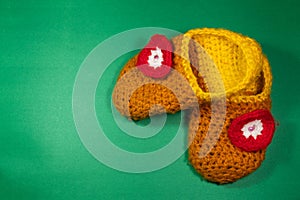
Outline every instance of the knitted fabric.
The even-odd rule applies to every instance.
[[[206,28],[202,29],[194,29],[187,32],[186,34],[178,36],[173,39],[175,55],[174,58],[174,68],[181,72],[188,80],[196,95],[203,101],[208,101],[212,98],[221,97],[225,95],[229,97],[233,95],[237,96],[239,94],[250,94],[255,93],[255,85],[261,72],[262,60],[261,48],[257,42],[250,38],[227,30],[219,29],[211,29]],[[220,87],[216,78],[220,73],[224,88]],[[205,82],[209,81],[209,87],[211,91],[208,91],[208,88],[203,88],[203,78],[205,78]],[[196,70],[199,75],[193,71],[193,66],[196,66]]]
[[[259,167],[264,159],[266,150],[265,148],[252,152],[244,151],[232,144],[228,136],[228,129],[234,119],[246,113],[261,109],[270,110],[271,106],[270,89],[272,79],[269,64],[265,58],[263,60],[263,72],[257,85],[258,93],[251,95],[243,95],[233,96],[226,99],[226,115],[224,125],[214,124],[210,120],[212,115],[210,103],[202,103],[200,109],[201,117],[199,118],[195,110],[190,114],[189,131],[189,138],[191,144],[189,148],[189,160],[196,171],[209,181],[216,182],[221,184],[235,181],[249,174]],[[209,125],[212,129],[208,135],[208,129]],[[219,137],[216,143],[213,142],[216,137]],[[223,113],[216,113],[217,116]],[[220,127],[222,131],[219,133]]]
[[[237,95],[240,93],[251,94],[256,92],[255,84],[258,80],[259,74],[261,70],[261,50],[259,45],[252,39],[230,31],[221,29],[211,29],[205,28],[191,30],[185,34],[173,38],[172,41],[174,48],[173,67],[179,74],[174,72],[160,80],[149,79],[142,73],[136,70],[137,60],[136,56],[128,61],[121,71],[113,93],[113,101],[115,106],[120,113],[135,120],[143,119],[151,115],[160,114],[165,112],[170,113],[175,113],[181,110],[191,108],[198,104],[196,96],[203,101],[207,101],[212,97],[225,95],[229,96],[233,94]],[[222,79],[226,90],[218,88],[218,81],[213,81],[218,73],[222,74]],[[209,92],[205,85],[206,80],[210,80],[209,86],[212,91]],[[129,93],[129,87],[135,87],[135,91]],[[151,84],[144,84],[139,88],[136,86],[146,82],[151,82]],[[217,67],[214,71],[211,66],[214,62]],[[132,72],[125,78],[124,76],[128,71]],[[187,81],[181,82],[183,76]],[[183,91],[182,95],[175,91]],[[201,71],[200,69],[193,66],[201,66]],[[203,74],[198,76],[199,70]],[[148,111],[153,107],[150,114]],[[181,99],[180,104],[177,99]],[[180,73],[182,76],[179,80]],[[166,84],[171,86],[165,87]],[[204,81],[203,76],[206,76]]]
[[[245,151],[256,151],[261,149],[265,149],[270,143],[272,139],[275,128],[275,123],[273,117],[269,111],[260,109],[261,110],[256,110],[242,115],[233,120],[228,130],[228,136],[232,144],[241,149]]]
[[[253,115],[253,113],[264,112],[268,113],[271,108],[271,101],[270,96],[272,81],[272,77],[268,61],[261,51],[259,44],[251,38],[226,30],[205,28],[191,30],[172,39],[174,52],[173,57],[173,67],[168,75],[161,79],[155,79],[144,75],[136,66],[137,56],[133,58],[125,65],[120,74],[113,95],[113,102],[121,114],[137,120],[153,115],[165,112],[174,113],[180,110],[190,109],[189,126],[189,161],[196,171],[209,181],[215,182],[220,184],[233,182],[249,174],[258,168],[265,157],[266,147],[271,141],[275,127],[273,118],[266,115]],[[255,135],[238,136],[235,134],[242,134],[244,124],[250,120],[263,124]],[[225,102],[225,111],[221,110],[212,112],[212,103],[218,107],[224,106],[221,102]],[[225,120],[220,124],[212,120],[212,115],[221,119],[225,114]],[[157,104],[162,106],[153,106]]]
[[[181,74],[174,70],[171,70],[167,77],[160,79],[155,79],[146,76],[139,70],[136,67],[137,56],[135,56],[125,65],[120,74],[112,96],[115,107],[122,115],[129,117],[135,120],[143,119],[149,116],[166,112],[169,113],[175,113],[182,109],[186,109],[198,105],[197,99],[187,81]],[[159,106],[153,106],[155,105],[161,105]]]
[[[172,66],[172,44],[165,36],[157,34],[153,36],[152,36],[149,42],[141,52],[139,53],[136,66],[137,66],[144,75],[147,76],[154,78],[162,78],[166,76],[170,71]]]

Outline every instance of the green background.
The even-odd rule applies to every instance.
[[[300,93],[299,78],[300,68],[300,39],[299,14],[300,4],[299,0],[259,0],[243,1],[237,0],[219,1],[164,1],[160,0],[144,1],[120,1],[114,0],[88,1],[6,1],[0,0],[0,199],[182,199],[213,199],[217,198],[230,199],[300,199],[300,193],[300,130]],[[257,171],[235,183],[219,186],[202,180],[187,163],[187,155],[182,155],[177,161],[165,168],[151,173],[139,174],[131,174],[117,171],[102,164],[92,157],[82,144],[76,130],[72,113],[72,92],[75,79],[81,64],[90,51],[101,42],[113,35],[129,29],[148,26],[162,27],[184,32],[192,28],[203,27],[221,27],[248,35],[259,41],[270,61],[274,77],[273,92],[273,114],[280,124],[268,149],[265,161]],[[173,125],[180,120],[180,113],[168,117],[166,127],[151,141],[137,140],[135,144],[130,137],[126,138],[116,126],[109,109],[100,102],[110,102],[110,94],[118,73],[122,66],[131,55],[127,54],[114,62],[105,73],[103,81],[99,83],[97,94],[99,100],[96,104],[98,117],[104,118],[104,129],[114,130],[114,134],[108,136],[114,143],[125,149],[145,152],[161,147],[173,137],[165,133],[177,128]],[[103,91],[106,96],[100,95]]]

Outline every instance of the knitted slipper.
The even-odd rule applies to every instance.
[[[226,42],[212,37],[207,38],[198,35],[204,30],[195,30],[188,32],[190,38],[194,38],[195,43],[200,43],[209,53],[217,66],[222,78],[226,95],[224,99],[220,98],[223,95],[213,86],[209,87],[198,80],[202,78],[204,73],[209,72],[210,68],[203,56],[199,50],[193,53],[189,53],[190,60],[197,60],[203,73],[196,73],[192,70],[185,70],[186,76],[189,78],[194,90],[199,98],[200,111],[195,109],[191,112],[189,126],[189,161],[198,173],[200,173],[206,180],[222,184],[225,183],[233,182],[249,174],[258,168],[264,159],[266,150],[272,139],[275,128],[274,120],[269,110],[271,109],[271,101],[270,96],[272,81],[272,77],[269,64],[265,56],[263,56],[257,43],[257,49],[251,52],[238,50],[242,44],[247,44],[246,42],[236,43],[237,39],[235,34],[230,33],[233,37]],[[252,84],[239,84],[244,80],[243,77],[252,76]],[[191,65],[184,60],[179,58],[178,64],[187,66]],[[184,49],[181,44],[181,55],[190,52],[188,48]],[[207,48],[205,45],[210,42],[214,43],[213,48]],[[252,71],[258,71],[259,75],[255,76]],[[218,122],[218,118],[222,119],[223,115],[225,119]],[[183,45],[186,42],[181,37],[181,40]],[[213,103],[218,109],[212,109]],[[250,57],[256,58],[250,62]],[[208,88],[214,90],[209,93]],[[256,43],[248,37],[249,41]],[[254,69],[251,71],[251,64]],[[212,80],[210,84],[215,83]],[[216,75],[213,73],[212,78]],[[226,50],[231,47],[231,50]]]
[[[211,124],[211,117],[212,115],[210,103],[202,104],[200,109],[201,117],[199,118],[198,110],[191,113],[189,125],[189,137],[191,145],[189,147],[189,160],[192,165],[203,177],[209,181],[220,183],[224,183],[233,182],[249,174],[258,168],[264,159],[267,146],[270,144],[274,131],[275,127],[273,118],[269,111],[271,107],[270,91],[271,83],[271,74],[269,64],[266,58],[263,58],[263,72],[260,78],[260,82],[257,84],[258,92],[253,95],[245,95],[233,96],[226,99],[226,115],[224,124],[220,125]],[[223,113],[215,113],[217,116]],[[210,131],[208,131],[209,127],[210,124]]]
[[[121,71],[113,92],[113,101],[116,108],[121,114],[136,120],[142,119],[149,116],[166,112],[173,113],[198,106],[198,97],[201,97],[201,101],[207,101],[212,97],[225,95],[224,88],[219,89],[217,84],[206,84],[202,76],[193,76],[198,73],[196,68],[192,65],[200,60],[204,66],[209,66],[214,61],[217,66],[228,71],[229,74],[222,74],[225,83],[226,95],[230,96],[239,92],[255,92],[255,87],[252,86],[257,80],[261,70],[261,63],[257,62],[261,59],[260,48],[258,44],[249,38],[227,30],[219,29],[204,28],[191,30],[185,34],[173,38],[172,42],[174,50],[173,57],[169,55],[165,56],[171,49],[170,45],[166,43],[166,38],[154,36],[141,52],[128,61]],[[158,67],[152,64],[152,70],[149,61],[152,55],[152,58],[162,56],[165,63],[161,62],[162,67]],[[206,79],[208,80],[215,75],[212,70],[207,67],[202,69],[202,73],[207,75]],[[207,85],[212,86],[209,89],[216,91],[214,93],[203,90]],[[202,54],[200,59],[192,54]],[[155,48],[158,46],[163,49],[161,52]],[[225,80],[235,77],[231,82]],[[238,69],[242,67],[246,69],[242,71]],[[236,56],[241,53],[245,56]],[[208,69],[206,73],[203,69]],[[169,61],[171,57],[173,61]],[[244,71],[248,71],[247,75]]]

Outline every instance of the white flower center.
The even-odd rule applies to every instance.
[[[149,66],[150,66],[156,69],[157,68],[161,66],[163,61],[163,54],[160,48],[156,47],[156,50],[151,50],[151,54],[152,55],[148,56],[148,62]]]
[[[251,135],[254,139],[256,139],[258,135],[262,135],[261,131],[263,130],[263,125],[261,121],[262,120],[255,120],[250,122],[246,124],[245,124],[241,130],[243,131],[243,135],[248,139]]]

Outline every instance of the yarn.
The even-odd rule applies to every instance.
[[[152,36],[149,43],[148,43],[143,50],[139,53],[136,65],[138,69],[140,69],[142,73],[146,76],[148,76],[154,78],[162,78],[169,74],[170,70],[172,66],[172,44],[165,36],[157,34],[153,36]]]
[[[189,110],[189,161],[196,171],[209,181],[222,184],[235,181],[251,173],[260,166],[265,157],[266,148],[270,144],[275,129],[274,120],[270,113],[271,105],[270,97],[272,81],[272,76],[268,60],[263,54],[260,46],[255,40],[237,33],[222,29],[203,28],[191,30],[184,34],[174,37],[172,41],[174,51],[172,68],[164,78],[157,78],[138,69],[137,65],[138,55],[129,60],[121,71],[113,93],[113,101],[115,106],[120,113],[135,120],[139,120],[149,116],[165,112],[170,113],[175,113],[181,110]],[[225,122],[217,125],[212,119],[212,103],[222,107],[222,100],[225,100],[226,110]],[[221,109],[213,115],[220,117],[224,114]],[[156,103],[162,107],[155,107]],[[201,109],[194,109],[196,106]]]
[[[261,70],[261,51],[260,47],[253,39],[227,30],[219,29],[204,28],[191,30],[184,35],[180,35],[172,39],[174,51],[173,60],[173,68],[187,80],[189,85],[183,84],[177,80],[178,76],[169,74],[162,79],[152,79],[152,84],[146,84],[136,89],[134,93],[129,93],[127,87],[139,85],[139,83],[144,82],[149,77],[142,73],[137,72],[130,74],[126,81],[119,82],[122,77],[137,66],[137,55],[127,62],[121,71],[113,92],[113,101],[118,111],[122,114],[135,120],[139,120],[148,117],[150,108],[157,104],[161,105],[161,109],[155,109],[150,112],[153,115],[164,113],[175,113],[180,110],[192,108],[199,103],[193,98],[196,94],[202,101],[209,101],[209,98],[236,95],[240,93],[247,94],[251,94],[255,93],[257,88],[255,86]],[[216,63],[217,68],[216,73],[221,72],[222,77],[226,91],[218,89],[218,84],[214,84],[214,75],[209,67],[212,63]],[[169,82],[179,89],[184,92],[184,99],[179,106],[178,98],[170,89],[162,86],[161,82]],[[213,93],[204,88],[206,84],[202,76],[196,75],[199,71],[209,75],[205,80],[211,80],[210,89],[217,92]],[[192,88],[193,92],[189,92],[188,86]],[[201,66],[201,70],[197,69],[197,66]],[[125,97],[129,97],[125,101]]]
[[[245,151],[256,151],[261,149],[265,149],[270,143],[272,139],[275,128],[275,123],[273,118],[271,114],[268,110],[256,110],[249,113],[244,114],[234,119],[230,126],[228,130],[228,136],[231,142],[231,143]]]
[[[211,102],[206,103],[202,103],[200,108],[201,118],[198,113],[194,113],[198,111],[192,111],[189,122],[189,140],[190,144],[189,149],[189,161],[196,171],[203,176],[206,180],[222,184],[226,183],[233,182],[255,171],[261,164],[265,157],[266,146],[259,143],[251,145],[261,147],[254,151],[250,148],[241,144],[239,147],[232,143],[232,141],[229,137],[228,132],[230,126],[232,133],[240,131],[241,126],[236,127],[233,123],[235,120],[239,125],[239,117],[245,116],[253,111],[262,110],[270,110],[271,106],[270,89],[272,78],[269,64],[266,58],[263,58],[263,70],[258,82],[257,87],[258,93],[250,95],[243,94],[226,98],[226,115],[224,124],[214,124],[211,120]],[[273,128],[269,129],[265,127],[266,132],[274,132]],[[213,127],[210,134],[208,134],[208,126]],[[216,143],[211,143],[208,141],[215,141],[213,137],[218,137]],[[217,116],[223,113],[213,113]],[[205,137],[206,138],[207,143],[203,143]],[[207,150],[211,145],[214,148]],[[244,147],[247,151],[245,151],[240,147]],[[204,154],[201,152],[209,152],[208,154]],[[221,133],[217,134],[220,130],[221,128]],[[257,116],[257,113],[253,113]]]

